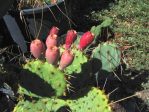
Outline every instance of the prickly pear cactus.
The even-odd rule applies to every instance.
[[[18,92],[24,95],[23,100],[20,100],[16,106],[13,112],[58,112],[62,108],[66,107],[64,112],[69,109],[72,112],[111,112],[111,108],[108,104],[108,99],[102,90],[93,87],[88,89],[88,86],[92,80],[92,76],[93,74],[92,70],[91,61],[84,52],[85,48],[86,48],[85,44],[90,45],[94,38],[94,35],[88,30],[85,40],[80,40],[80,44],[72,43],[70,36],[67,42],[66,40],[65,47],[59,44],[59,54],[62,57],[57,62],[57,63],[53,65],[39,60],[33,60],[26,63],[23,67],[24,69],[20,77],[20,84]],[[113,70],[116,67],[110,66],[109,62],[117,66],[118,65],[116,62],[121,63],[117,56],[115,56],[117,51],[120,52],[115,48],[117,48],[115,44],[105,43],[107,44],[102,44],[95,49],[93,53],[92,58],[96,58],[102,61],[102,65],[103,65],[102,69],[105,69],[109,71]],[[76,92],[75,96],[74,98],[71,93],[66,97],[59,97],[66,93],[67,95],[66,89]],[[102,27],[106,27],[107,23],[102,23]],[[82,87],[87,87],[83,90]],[[90,42],[86,41],[89,39]],[[31,100],[26,100],[29,98]],[[65,83],[68,82],[69,84]],[[80,91],[78,94],[77,92]],[[69,79],[69,81],[66,80]]]
[[[70,109],[71,112],[111,112],[111,109],[109,105],[108,104],[108,100],[105,94],[100,90],[96,88],[92,88],[86,95],[80,98],[78,98],[74,100],[70,100],[54,99],[51,98],[41,99],[37,101],[31,101],[33,102],[25,101],[20,101],[14,109],[14,111],[12,112],[57,112],[61,107],[66,106]]]
[[[52,65],[47,63],[48,62],[43,62],[39,60],[32,60],[34,61],[30,61],[24,65],[24,69],[29,71],[31,72],[30,74],[25,72],[25,73],[26,74],[21,76],[21,81],[23,81],[19,84],[21,84],[19,88],[19,93],[21,94],[25,94],[32,97],[41,97],[39,93],[37,92],[33,92],[35,91],[33,90],[38,91],[34,89],[36,89],[40,90],[42,93],[49,94],[53,92],[48,89],[51,87],[55,94],[53,95],[60,96],[65,92],[66,86],[67,85],[66,82],[65,77],[63,72],[62,72],[57,68]],[[28,78],[28,79],[25,78],[29,77]],[[43,83],[43,88],[42,86]],[[32,81],[29,81],[30,80]],[[47,93],[48,92],[50,93]]]
[[[92,88],[87,94],[87,95],[83,97],[76,100],[67,100],[67,103],[70,108],[72,112],[111,112],[111,109],[109,105],[108,104],[108,100],[106,96],[103,92],[103,91],[100,90],[96,88]]]
[[[117,45],[115,43],[105,42],[107,43],[102,43],[98,45],[98,47],[93,50],[92,54],[92,58],[97,59],[100,61],[101,61],[101,65],[102,67],[100,68],[109,72],[111,72],[117,67],[120,65],[121,58],[121,54],[120,50],[119,50]]]
[[[20,101],[14,109],[13,112],[55,112],[61,107],[66,105],[66,102],[64,100],[56,99],[44,98],[46,99],[38,99],[40,100],[29,102],[31,101]]]

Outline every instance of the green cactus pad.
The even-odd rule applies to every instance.
[[[58,110],[62,107],[66,106],[69,107],[70,111],[73,112],[111,112],[111,109],[109,105],[108,104],[108,100],[106,96],[102,90],[95,88],[93,88],[88,92],[83,97],[71,100],[64,100],[56,98],[57,99],[48,98],[40,99],[37,101],[31,101],[33,102],[25,101],[20,101],[15,107],[13,112],[58,112]],[[83,91],[84,93],[84,90]]]
[[[84,96],[76,100],[68,100],[66,101],[68,106],[69,106],[72,112],[111,112],[111,109],[109,105],[108,104],[108,100],[106,96],[103,91],[102,91],[99,89],[93,87],[87,94],[87,95]]]
[[[111,18],[107,17],[105,17],[103,22],[101,23],[101,27],[105,28],[106,27],[110,27],[108,26],[112,25],[113,21]]]
[[[93,26],[90,31],[95,35],[95,39],[94,42],[96,40],[97,36],[99,36],[100,35],[102,30],[102,26],[100,25],[96,26]]]
[[[60,108],[66,105],[66,102],[64,100],[56,99],[44,98],[46,99],[41,99],[37,101],[31,101],[33,102],[25,101],[20,101],[16,106],[13,111],[14,112],[55,112]]]
[[[99,37],[98,37],[101,33],[103,28],[104,28],[108,27],[112,25],[113,21],[111,18],[106,17],[101,24],[97,26],[93,26],[90,30],[95,36],[95,38],[93,42],[91,43],[94,44],[98,41],[99,41]]]
[[[66,82],[65,77],[63,72],[62,72],[58,69],[52,65],[47,63],[48,62],[43,62],[39,60],[32,60],[34,61],[29,61],[28,63],[24,65],[24,69],[29,71],[30,73],[30,75],[27,71],[23,76],[23,72],[21,75],[21,84],[18,92],[21,94],[25,94],[31,97],[43,97],[46,93],[46,96],[54,91],[54,95],[59,96],[60,96],[65,92],[66,86],[67,85]],[[34,92],[37,91],[37,88],[43,95],[41,95],[37,92]],[[47,90],[51,87],[53,91]],[[32,81],[29,81],[30,80]]]
[[[98,47],[93,50],[92,54],[92,58],[98,59],[100,60],[102,65],[101,64],[102,68],[100,68],[109,72],[111,72],[117,67],[120,65],[121,55],[121,54],[120,50],[119,50],[117,45],[114,43],[109,43],[108,42],[104,43],[102,45],[102,43],[98,45]]]
[[[16,106],[13,111],[14,112],[48,112],[48,111],[45,104],[39,100],[39,101],[34,102],[24,101],[20,101]]]

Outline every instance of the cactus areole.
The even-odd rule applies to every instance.
[[[83,50],[90,44],[91,44],[94,39],[94,34],[89,31],[87,31],[87,32],[83,34],[80,40],[78,48],[81,50]]]

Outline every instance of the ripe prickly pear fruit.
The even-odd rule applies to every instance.
[[[55,46],[49,46],[46,51],[45,54],[46,59],[49,64],[51,64],[55,65],[58,61],[58,60],[60,53],[59,48]]]
[[[53,26],[50,30],[48,35],[54,35],[52,34],[58,35],[59,31],[59,28],[55,26]]]
[[[44,43],[40,40],[38,39],[36,39],[32,41],[30,45],[30,51],[32,55],[36,58],[40,58],[40,57],[45,51],[45,47]]]
[[[66,37],[65,44],[65,48],[68,49],[70,48],[72,43],[73,43],[77,36],[77,32],[76,31],[72,29],[73,30],[68,30]]]
[[[73,62],[74,57],[73,53],[69,50],[65,50],[62,54],[61,59],[59,65],[59,69],[62,70],[63,70]]]
[[[87,32],[83,34],[80,40],[79,46],[78,47],[80,50],[84,50],[89,44],[91,44],[94,39],[94,34],[89,31],[87,31]]]
[[[47,39],[46,40],[46,45],[47,47],[52,46],[57,46],[57,35],[53,34],[52,35],[48,35]]]

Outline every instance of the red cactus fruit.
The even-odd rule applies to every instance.
[[[89,44],[91,44],[94,39],[94,34],[89,31],[87,31],[87,32],[83,34],[80,40],[79,46],[78,47],[80,50],[84,50]]]
[[[53,34],[52,35],[48,35],[47,39],[46,40],[46,45],[47,47],[52,46],[56,46],[57,44],[57,35]]]
[[[77,36],[77,32],[74,30],[68,30],[66,37],[65,43],[65,47],[66,49],[70,48],[71,44],[73,43]]]
[[[59,65],[59,69],[62,70],[63,70],[70,65],[73,61],[74,57],[73,53],[69,50],[65,50],[62,54],[61,59]]]
[[[30,45],[30,51],[32,55],[36,58],[40,58],[40,57],[45,51],[45,47],[44,43],[40,40],[38,39],[36,39],[32,41]]]
[[[55,26],[53,26],[50,30],[48,35],[54,35],[52,34],[58,35],[59,31],[59,28]]]
[[[45,54],[46,59],[49,64],[51,64],[55,65],[58,61],[58,60],[60,53],[59,48],[55,46],[49,46],[46,51]]]

